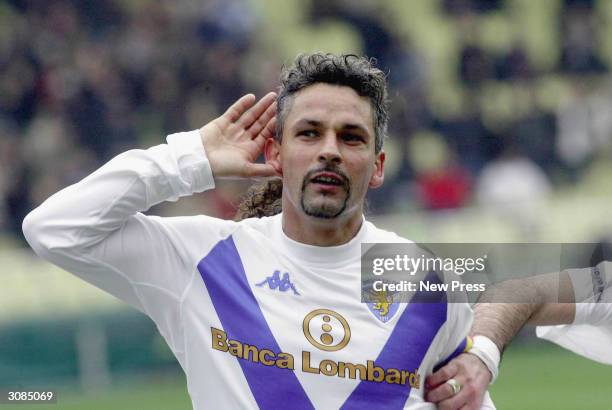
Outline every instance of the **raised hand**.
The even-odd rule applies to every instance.
[[[255,162],[262,152],[266,140],[273,137],[275,132],[276,94],[272,92],[266,95],[256,103],[256,97],[252,94],[247,94],[239,99],[221,116],[210,122],[200,129],[201,138],[215,178],[253,178],[274,176],[278,175],[274,168],[268,164],[259,164]]]

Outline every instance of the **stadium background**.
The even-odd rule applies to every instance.
[[[103,293],[33,256],[19,230],[24,215],[52,193],[82,178],[121,150],[161,143],[166,133],[200,127],[244,92],[261,94],[276,87],[279,68],[301,51],[353,52],[374,57],[389,75],[393,103],[385,186],[370,195],[370,215],[378,224],[422,242],[596,242],[612,234],[612,114],[612,0],[406,0],[384,1],[300,0],[70,1],[3,0],[0,9],[0,388],[55,388],[61,393],[57,408],[68,409],[188,409],[189,403],[181,371],[151,322]],[[500,379],[490,390],[499,409],[610,409],[612,367],[597,364],[535,339],[527,329],[505,355]],[[217,190],[155,207],[150,213],[165,215],[205,213],[229,218],[245,183],[225,183]]]

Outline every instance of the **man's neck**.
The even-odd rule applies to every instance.
[[[292,240],[305,244],[316,246],[338,246],[346,243],[356,236],[363,222],[362,212],[356,212],[352,215],[347,217],[341,217],[328,219],[309,216],[290,207],[284,207],[282,218],[282,227],[285,234]]]

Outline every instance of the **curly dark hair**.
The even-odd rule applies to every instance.
[[[382,71],[375,67],[375,60],[351,54],[341,55],[316,53],[312,54],[302,54],[297,56],[292,66],[283,68],[281,75],[281,84],[278,91],[277,104],[276,138],[281,139],[283,132],[284,121],[290,109],[293,94],[307,87],[317,83],[324,83],[351,87],[360,96],[369,98],[372,105],[374,116],[373,120],[375,132],[375,152],[380,153],[387,130],[389,104],[388,99],[386,77]]]
[[[281,199],[282,195],[282,180],[279,178],[273,178],[268,180],[262,181],[255,184],[250,187],[242,198],[237,210],[234,220],[239,221],[244,219],[256,217],[257,218],[276,215],[282,211]]]
[[[369,98],[373,108],[375,137],[375,152],[380,153],[387,130],[389,104],[387,90],[386,76],[380,69],[376,68],[374,60],[350,54],[342,55],[316,53],[298,55],[292,65],[288,67],[283,67],[277,101],[276,138],[280,140],[282,136],[284,121],[290,109],[293,94],[309,86],[319,83],[347,86],[356,91],[358,95]],[[239,220],[254,217],[272,216],[281,212],[282,180],[278,178],[254,184],[247,192],[238,206],[238,210],[234,219]]]

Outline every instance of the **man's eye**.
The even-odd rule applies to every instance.
[[[357,134],[352,134],[348,133],[350,134],[343,134],[342,136],[343,140],[351,142],[363,142],[364,140],[365,139],[361,136]]]
[[[304,130],[299,132],[298,131],[298,136],[313,137],[317,136],[317,132],[314,130]]]

